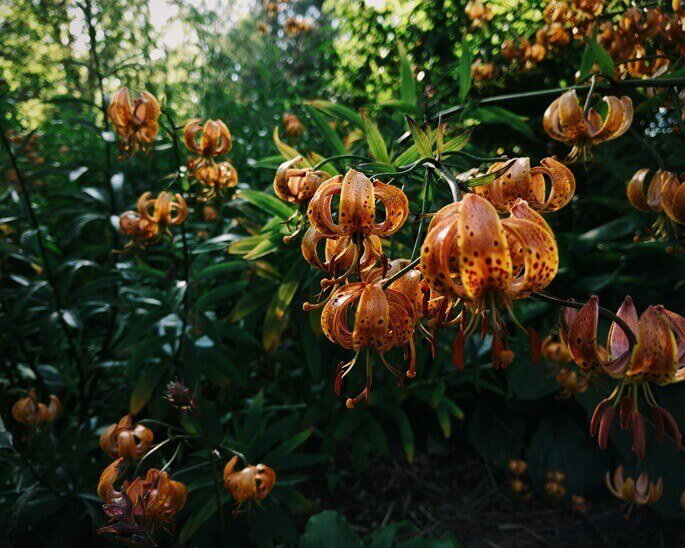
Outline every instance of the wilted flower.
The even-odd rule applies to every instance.
[[[383,354],[392,348],[409,345],[411,353],[407,376],[411,378],[415,375],[414,366],[413,338],[415,314],[413,305],[404,293],[391,289],[383,289],[380,280],[369,282],[360,282],[344,285],[334,293],[323,309],[321,319],[322,330],[328,339],[344,348],[353,350],[357,353],[350,362],[339,364],[336,379],[335,392],[339,395],[342,380],[353,368],[362,349],[376,349],[387,369],[401,382],[401,374],[385,360]],[[352,409],[359,400],[370,396],[371,370],[367,368],[366,386],[359,396],[347,399],[346,406]],[[356,308],[354,313],[352,330],[349,325],[348,313],[355,304]]]
[[[557,211],[569,203],[575,194],[576,182],[573,173],[563,164],[552,158],[546,158],[541,161],[541,165],[531,168],[529,158],[516,158],[508,163],[509,167],[490,184],[474,187],[474,192],[486,198],[501,213],[508,212],[520,198],[525,200],[532,209],[541,213]],[[489,168],[488,173],[492,173],[506,166],[508,162],[497,162]],[[549,185],[549,192],[547,193],[547,181]]]
[[[120,421],[105,428],[100,437],[100,446],[103,451],[114,458],[120,457],[136,459],[140,459],[149,449],[153,440],[153,432],[145,426],[138,424],[134,427],[132,423],[132,418],[130,414],[126,414]]]
[[[238,456],[233,456],[226,465],[223,472],[223,479],[227,489],[236,502],[239,507],[246,502],[250,503],[254,501],[258,502],[263,500],[271,493],[276,481],[276,474],[273,469],[263,464],[251,465],[246,466],[239,470],[235,470],[238,463]]]
[[[128,88],[124,87],[118,90],[113,97],[108,110],[109,116],[116,132],[120,137],[119,147],[122,158],[133,156],[140,146],[143,151],[147,151],[147,145],[153,142],[159,130],[159,125],[158,121],[161,111],[159,104],[154,96],[148,92],[144,92],[131,104]]]
[[[30,389],[28,395],[18,400],[13,406],[11,411],[13,419],[20,423],[33,426],[42,426],[54,420],[61,410],[61,401],[56,395],[49,395],[49,402],[47,405],[38,401],[35,389]]]
[[[304,132],[304,127],[302,123],[299,118],[295,115],[291,113],[287,113],[283,115],[282,121],[285,131],[287,135],[294,138],[298,138],[302,136]]]
[[[633,117],[633,107],[632,100],[626,96],[620,97],[608,96],[601,98],[607,104],[607,113],[603,118],[596,109],[590,108],[585,114],[580,104],[575,90],[570,90],[560,96],[546,110],[543,117],[543,126],[550,137],[573,147],[567,158],[569,162],[576,161],[580,157],[584,162],[588,157],[591,146],[602,142],[614,139],[624,134],[630,127]]]
[[[645,398],[649,405],[654,421],[657,441],[662,442],[664,435],[664,425],[668,426],[675,441],[676,447],[680,448],[682,436],[676,422],[667,410],[658,405],[649,385],[650,381],[662,385],[683,381],[685,377],[685,318],[667,310],[661,305],[648,307],[639,319],[631,298],[627,296],[616,315],[625,323],[636,338],[637,342],[632,350],[625,332],[613,321],[608,334],[606,347],[602,348],[597,346],[598,298],[594,295],[579,311],[569,308],[563,309],[560,325],[560,333],[576,363],[583,371],[603,373],[611,377],[624,379],[609,397],[599,403],[593,415],[590,426],[591,435],[598,435],[598,442],[601,448],[605,448],[616,410],[620,405],[620,424],[623,431],[632,426],[634,443],[633,450],[640,459],[645,453],[645,427],[644,420],[638,409],[638,385],[641,385]]]
[[[173,406],[188,414],[194,414],[197,410],[197,396],[196,392],[191,394],[190,390],[183,382],[177,379],[168,383],[164,396],[169,402]]]
[[[488,311],[493,329],[493,364],[497,367],[507,364],[514,356],[506,349],[506,331],[497,311],[503,304],[511,313],[513,300],[521,299],[546,287],[556,275],[558,264],[557,244],[551,229],[540,215],[523,200],[518,200],[511,209],[509,218],[500,220],[496,210],[486,199],[475,194],[467,194],[464,198],[441,209],[432,219],[422,248],[421,267],[423,275],[430,287],[438,294],[465,301],[471,313],[471,319],[459,330],[460,343],[476,330],[478,318],[482,319],[483,330],[486,325],[486,315]],[[463,360],[453,355],[456,366],[463,368]],[[463,351],[463,344],[458,345]]]
[[[145,530],[149,531],[158,523],[171,523],[174,517],[185,505],[188,491],[186,486],[180,482],[172,480],[166,472],[155,469],[148,470],[144,479],[140,476],[131,481],[125,480],[121,486],[121,490],[117,491],[114,486],[119,477],[124,459],[120,457],[114,461],[102,472],[98,486],[98,494],[100,498],[111,509],[122,506],[127,509],[129,503],[125,501],[126,496],[133,505],[142,505],[142,512],[133,509],[129,512],[138,516],[142,513],[145,521]],[[140,519],[133,520],[138,524]]]
[[[663,490],[663,482],[660,477],[656,483],[650,481],[646,472],[642,472],[635,481],[631,476],[624,479],[623,472],[623,466],[619,466],[615,471],[613,475],[613,480],[609,472],[606,473],[605,482],[608,489],[615,497],[626,502],[628,509],[625,517],[628,517],[634,505],[640,506],[654,503],[661,497]]]

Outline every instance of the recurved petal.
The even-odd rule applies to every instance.
[[[561,97],[559,97],[550,104],[543,115],[543,127],[548,135],[555,140],[565,142],[567,139],[561,129],[559,117],[559,106],[561,101]]]
[[[355,316],[353,336],[353,344],[355,351],[368,346],[374,348],[383,353],[391,343],[388,299],[379,283],[370,283],[365,285],[359,300]]]
[[[500,213],[508,212],[519,197],[533,203],[538,202],[535,195],[531,178],[530,159],[526,157],[515,159],[507,170],[489,185],[489,200]],[[497,162],[489,168],[488,173],[491,173],[503,167],[504,162]],[[488,195],[484,195],[487,200]]]
[[[319,270],[324,271],[325,269],[324,265],[319,256],[317,249],[319,243],[326,238],[325,236],[318,232],[317,232],[315,228],[310,226],[304,234],[301,245],[301,251],[303,256],[307,262]],[[332,240],[327,240],[326,244],[328,245],[328,241]]]
[[[116,92],[112,98],[108,110],[110,118],[115,125],[120,126],[125,126],[131,123],[133,116],[133,112],[128,89],[124,87]]]
[[[523,250],[524,267],[523,272],[514,279],[507,291],[508,295],[514,298],[523,298],[546,287],[552,280],[558,271],[558,251],[556,241],[550,229],[546,230],[541,224],[546,222],[527,205],[526,201],[519,201],[512,209],[512,216],[502,222],[505,229],[511,233],[517,239]]]
[[[626,189],[626,193],[629,201],[634,208],[641,211],[646,211],[650,209],[647,198],[644,191],[644,184],[647,176],[650,170],[646,167],[641,169],[637,170],[628,183]]]
[[[336,176],[327,180],[319,187],[310,201],[308,209],[308,216],[311,224],[318,232],[329,237],[335,237],[342,233],[341,227],[333,221],[331,209],[333,195],[340,194],[342,189],[342,176]]]
[[[379,199],[383,204],[385,208],[385,218],[382,223],[377,223],[373,229],[373,233],[379,236],[390,236],[399,230],[404,224],[409,214],[409,203],[406,195],[400,188],[390,185],[375,181],[373,187],[375,198]]]
[[[576,364],[582,369],[588,371],[596,371],[604,364],[597,343],[597,334],[599,303],[599,298],[593,295],[578,313],[577,313],[570,326],[568,337],[568,348]]]
[[[631,357],[628,372],[629,380],[636,381],[655,382],[659,384],[667,384],[673,381],[678,368],[678,349],[674,334],[658,307],[650,306],[643,313],[639,320],[637,330],[637,343],[634,348]]]
[[[346,285],[341,288],[331,297],[322,310],[321,322],[322,330],[328,339],[344,348],[352,349],[354,345],[353,337],[352,333],[349,329],[347,321],[347,313],[350,306],[358,299],[362,292],[365,284],[361,283],[355,283]]]
[[[531,199],[528,201],[532,208],[538,211],[548,212],[557,211],[567,205],[574,196],[576,188],[576,183],[575,178],[571,170],[563,164],[552,158],[546,158],[541,161],[541,166],[531,169]],[[549,194],[546,200],[545,176],[549,178]]]
[[[198,133],[202,131],[202,126],[201,119],[190,119],[185,125],[183,135],[184,145],[190,150],[198,155],[202,155],[202,148],[198,145],[197,138]]]
[[[559,106],[559,124],[561,131],[564,135],[567,142],[575,142],[584,137],[588,136],[588,127],[581,108],[579,104],[578,98],[575,90],[571,90],[561,95]]]
[[[338,222],[341,232],[345,234],[370,234],[375,226],[375,205],[374,186],[371,182],[363,173],[350,169],[344,176],[341,187]]]
[[[608,96],[601,99],[607,104],[607,111],[606,116],[598,128],[590,128],[590,136],[593,143],[598,143],[618,137],[621,133],[620,130],[625,126],[624,106],[619,98],[612,96]]]
[[[119,475],[121,466],[123,462],[124,458],[118,458],[104,469],[100,477],[97,490],[99,498],[105,502],[109,502],[114,498],[120,494],[115,490],[113,486]]]
[[[459,251],[459,272],[462,283],[469,298],[474,299],[481,297],[485,290],[492,289],[508,290],[513,277],[511,260],[508,250],[505,233],[495,208],[483,198],[474,194],[467,194],[462,200],[458,216],[457,243]]]
[[[647,204],[649,208],[655,211],[662,211],[662,191],[665,173],[663,170],[659,169],[654,174],[650,182],[647,192]]]
[[[216,120],[215,122],[219,129],[219,137],[213,150],[213,156],[219,156],[228,153],[232,147],[232,137],[230,132],[228,128],[225,123],[221,120]]]
[[[625,372],[625,367],[628,363],[627,356],[630,346],[626,335],[623,329],[614,322],[611,323],[607,339],[607,356],[610,360],[614,360],[613,367],[605,367],[607,373],[614,377],[621,377]],[[638,319],[637,312],[631,297],[627,295],[616,314],[620,319],[624,321],[633,333],[637,333]],[[625,356],[626,359],[618,359]]]
[[[663,183],[661,187],[661,202],[664,212],[675,222],[679,224],[685,225],[685,182],[680,182],[675,174],[670,172],[665,172],[663,179]]]

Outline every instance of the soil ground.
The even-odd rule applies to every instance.
[[[656,513],[644,508],[634,511],[630,519],[625,519],[622,503],[607,493],[597,493],[597,497],[589,500],[589,510],[585,513],[574,512],[568,504],[554,502],[541,496],[534,496],[528,501],[512,499],[506,477],[497,478],[490,466],[474,454],[451,455],[447,458],[418,453],[414,465],[408,465],[401,452],[396,452],[397,457],[377,458],[351,481],[344,482],[330,494],[323,479],[308,481],[304,491],[320,510],[333,508],[343,515],[352,528],[362,537],[383,524],[405,520],[413,522],[420,532],[409,536],[439,538],[448,531],[462,544],[469,547],[584,546],[685,546],[685,522],[661,519]]]

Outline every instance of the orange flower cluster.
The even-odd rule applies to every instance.
[[[294,37],[311,31],[312,27],[312,23],[304,18],[296,17],[291,17],[286,20],[284,24],[283,29],[286,35],[290,37]]]
[[[152,192],[146,192],[141,195],[137,203],[137,211],[129,210],[121,214],[119,218],[119,223],[122,233],[132,238],[124,247],[124,253],[134,248],[144,248],[157,242],[166,234],[173,238],[170,227],[180,225],[186,220],[188,213],[188,207],[183,197],[179,193],[172,196],[169,192],[163,191],[158,194],[157,198],[151,198]]]
[[[604,117],[594,108],[583,109],[580,104],[575,89],[566,92],[550,104],[543,116],[543,126],[548,135],[554,139],[573,147],[566,159],[567,162],[574,162],[579,158],[584,162],[591,157],[590,149],[594,145],[617,138],[629,130],[633,119],[633,106],[632,101],[627,95],[620,98],[612,96],[606,96],[601,99],[607,105],[607,111]]]
[[[144,152],[148,152],[148,146],[154,141],[159,129],[158,121],[161,111],[160,106],[156,98],[150,92],[144,92],[131,104],[128,88],[124,87],[118,90],[113,97],[108,110],[109,117],[119,138],[120,159],[131,157],[140,147]]]
[[[680,177],[675,173],[659,169],[655,171],[645,192],[645,185],[650,169],[638,169],[627,185],[626,191],[628,199],[633,207],[641,211],[653,211],[658,213],[658,217],[649,232],[650,238],[667,238],[669,233],[668,227],[669,221],[676,236],[679,237],[679,226],[685,226],[685,177]]]
[[[507,466],[509,477],[508,479],[511,495],[516,498],[526,501],[532,499],[532,494],[526,477],[528,468],[525,461],[518,459],[510,459]]]
[[[13,406],[11,412],[12,416],[17,422],[34,427],[43,426],[55,419],[61,410],[61,401],[56,395],[49,395],[49,402],[47,405],[38,401],[37,395],[35,389],[30,389],[27,396],[18,400]]]
[[[145,426],[139,424],[134,427],[132,423],[132,418],[130,414],[126,414],[120,421],[105,428],[100,437],[100,446],[103,451],[113,458],[121,457],[126,458],[139,459],[147,453],[153,441],[153,432]]]
[[[233,456],[226,465],[223,472],[223,479],[227,489],[236,502],[239,509],[245,503],[251,504],[252,501],[259,502],[265,499],[271,493],[276,481],[276,475],[273,469],[263,464],[251,465],[246,466],[239,470],[235,470],[239,460],[237,456]]]
[[[562,499],[566,494],[566,488],[565,484],[566,480],[566,476],[563,472],[551,470],[546,473],[545,480],[545,491],[548,496],[555,499]]]
[[[493,80],[497,75],[498,71],[496,66],[492,63],[485,63],[478,59],[471,65],[471,72],[473,79],[477,82],[481,82]]]
[[[620,500],[626,502],[627,506],[627,512],[625,517],[629,517],[630,513],[635,505],[640,506],[654,503],[661,497],[663,490],[663,482],[660,477],[656,483],[650,481],[646,472],[642,472],[635,481],[631,476],[624,479],[623,470],[623,466],[619,466],[614,472],[613,476],[607,471],[605,481],[607,487],[611,494]]]
[[[482,0],[469,0],[465,7],[465,13],[470,20],[471,20],[474,27],[481,26],[482,24],[491,20],[493,16],[491,8],[484,4]]]
[[[207,201],[222,196],[227,189],[235,187],[238,183],[238,174],[233,165],[228,161],[215,162],[215,158],[229,152],[232,147],[232,138],[229,130],[222,120],[209,120],[203,125],[201,119],[192,119],[185,124],[183,138],[185,146],[195,155],[189,160],[188,165],[191,177],[202,186],[200,201]]]
[[[685,379],[685,318],[666,309],[662,305],[648,307],[639,318],[631,298],[627,296],[616,314],[628,327],[637,340],[632,349],[627,335],[615,322],[611,325],[605,347],[598,347],[597,342],[599,299],[594,295],[580,310],[564,308],[560,321],[560,334],[576,364],[584,371],[621,379],[620,383],[609,397],[600,402],[594,412],[590,426],[591,435],[597,436],[600,447],[605,448],[616,412],[619,409],[621,429],[633,428],[633,450],[640,459],[645,454],[645,422],[638,408],[638,389],[641,388],[652,414],[657,442],[663,441],[666,427],[670,432],[676,447],[680,448],[683,439],[678,426],[671,414],[657,403],[649,383],[664,385],[679,382]]]

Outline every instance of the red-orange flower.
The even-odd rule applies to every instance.
[[[510,162],[507,170],[491,183],[486,185],[475,187],[474,192],[486,198],[501,213],[508,212],[520,198],[525,200],[532,209],[541,213],[557,211],[567,205],[574,196],[576,185],[574,174],[565,165],[552,158],[546,158],[541,161],[541,165],[531,168],[529,158],[517,158]],[[494,164],[489,168],[488,173],[492,173],[505,166],[507,162],[499,162]],[[547,192],[546,185],[549,181],[549,191]]]
[[[644,420],[638,409],[638,386],[642,387],[643,394],[653,416],[658,441],[663,441],[665,426],[670,430],[676,445],[680,448],[682,436],[676,422],[667,410],[658,405],[649,385],[650,381],[662,385],[683,381],[685,377],[685,318],[666,309],[661,305],[648,307],[639,319],[631,298],[627,296],[616,314],[625,323],[636,339],[636,344],[631,348],[628,336],[615,322],[611,324],[605,347],[598,347],[597,342],[599,299],[595,295],[579,310],[564,308],[560,325],[560,333],[576,364],[585,371],[605,374],[623,380],[610,396],[598,404],[591,421],[590,429],[593,436],[598,435],[599,446],[605,448],[616,411],[620,406],[620,426],[625,430],[632,426],[634,443],[633,450],[641,459],[645,451],[645,429]]]
[[[639,506],[654,503],[661,497],[663,490],[663,482],[660,477],[656,482],[650,482],[646,472],[642,472],[635,481],[631,476],[624,479],[623,470],[623,466],[619,466],[615,471],[612,478],[611,474],[607,472],[605,478],[605,482],[608,489],[615,497],[627,503],[628,507],[626,518],[629,514],[635,504]]]
[[[27,396],[18,400],[13,406],[11,411],[13,419],[20,423],[33,426],[42,426],[54,420],[61,410],[61,401],[56,395],[49,395],[49,402],[47,405],[38,401],[35,389],[30,389]]]
[[[206,159],[215,157],[228,153],[232,147],[232,139],[230,131],[222,120],[209,120],[203,125],[201,119],[192,119],[185,124],[183,137],[185,146],[192,152]]]
[[[223,196],[226,190],[237,186],[238,182],[238,173],[234,166],[228,161],[219,162],[209,161],[205,162],[203,161],[199,167],[195,168],[192,160],[189,165],[191,177],[202,186],[201,193],[199,200],[206,201]]]
[[[302,123],[299,118],[295,115],[291,113],[287,113],[283,115],[282,121],[286,134],[291,137],[296,138],[301,137],[304,132],[304,127]]]
[[[120,421],[105,428],[100,437],[100,446],[102,450],[113,458],[122,457],[126,458],[139,459],[147,453],[153,441],[153,432],[146,427],[140,424],[133,426],[131,414],[126,414]]]
[[[246,502],[256,501],[258,502],[263,500],[271,493],[276,481],[276,474],[273,469],[263,464],[245,466],[240,470],[235,470],[238,463],[238,457],[234,456],[226,465],[223,472],[223,479],[226,487],[238,505],[239,506]]]
[[[607,113],[603,118],[596,109],[590,108],[585,114],[574,89],[564,93],[549,106],[543,116],[543,126],[550,137],[573,147],[567,158],[569,162],[576,161],[580,157],[584,162],[588,157],[590,148],[599,143],[617,138],[625,133],[630,127],[633,117],[633,107],[632,100],[626,96],[620,97],[608,96],[601,98],[607,104]]]
[[[118,90],[113,97],[108,109],[108,113],[116,132],[120,137],[119,147],[122,157],[128,157],[136,153],[139,147],[147,152],[147,144],[152,143],[159,130],[159,125],[158,121],[161,110],[156,98],[150,92],[144,92],[131,104],[128,88],[124,87]]]
[[[323,308],[321,319],[321,325],[324,333],[329,340],[347,349],[355,350],[357,354],[351,361],[345,364],[339,363],[335,389],[339,394],[341,381],[352,369],[356,362],[358,354],[362,349],[375,349],[388,369],[401,381],[401,375],[385,359],[382,355],[392,348],[410,345],[411,355],[407,376],[411,378],[415,375],[414,369],[413,340],[415,313],[414,305],[404,293],[393,289],[382,289],[381,279],[372,281],[347,284],[337,290]],[[347,400],[346,404],[350,409],[363,398],[369,398],[371,379],[371,372],[367,368],[367,379],[365,388],[359,396]],[[352,326],[350,328],[348,315],[354,309]]]

